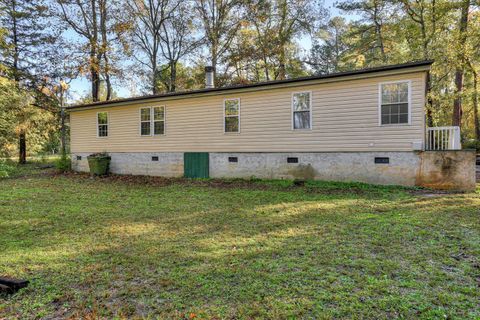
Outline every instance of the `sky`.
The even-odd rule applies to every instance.
[[[90,83],[87,78],[81,78],[75,79],[70,83],[69,96],[68,101],[74,101],[82,97],[87,95],[90,91]],[[354,15],[345,15],[342,11],[335,8],[335,3],[339,1],[335,0],[324,0],[324,7],[328,9],[331,15],[331,17],[336,16],[342,16],[348,20],[356,18]],[[131,92],[126,85],[123,86],[116,82],[113,85],[114,89],[117,94],[119,98],[126,98],[131,96]],[[309,51],[311,47],[311,40],[309,36],[305,36],[297,40],[300,46],[303,50]]]

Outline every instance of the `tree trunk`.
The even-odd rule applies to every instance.
[[[21,164],[25,164],[26,162],[26,133],[24,129],[21,129],[19,135],[19,163]]]
[[[286,79],[286,61],[285,50],[284,46],[282,46],[279,57],[279,66],[278,77],[276,77],[280,80],[282,80]]]
[[[470,4],[470,0],[464,0],[462,4],[461,11],[461,16],[459,24],[459,43],[461,44],[461,48],[459,54],[459,59],[457,67],[455,73],[455,91],[456,95],[455,96],[453,110],[452,125],[461,127],[462,121],[462,100],[463,82],[465,58],[465,54],[464,52],[465,48],[466,34],[468,23],[468,16]]]
[[[12,11],[15,13],[12,15],[13,21],[13,47],[14,51],[13,64],[14,78],[16,87],[20,90],[20,84],[19,61],[19,56],[18,37],[17,22],[16,1],[12,1]],[[18,147],[19,153],[19,158],[18,160],[20,164],[26,164],[26,133],[24,128],[22,128],[19,133]],[[23,125],[22,123],[19,125]]]
[[[426,122],[428,127],[433,127],[433,115],[432,117],[433,112],[432,107],[433,109],[433,103],[432,99],[430,95],[431,87],[431,76],[429,71],[427,74],[426,81],[426,85],[425,89],[427,98],[426,111]]]
[[[473,87],[474,85],[472,98],[473,102],[474,123],[475,134],[476,141],[480,141],[480,125],[478,113],[478,74],[474,71],[474,76],[473,81],[474,79],[473,85]]]
[[[97,9],[96,0],[91,0],[92,20],[92,37],[90,41],[90,69],[92,80],[92,99],[94,102],[99,101],[100,78],[99,71],[100,73],[99,59],[99,55],[101,58],[101,54],[99,54],[98,41],[98,34],[97,13]]]
[[[218,88],[219,84],[217,76],[217,62],[218,64],[217,57],[217,47],[216,43],[212,43],[211,54],[211,63],[213,68],[214,86]]]
[[[175,92],[176,90],[176,74],[177,70],[176,68],[177,64],[176,61],[171,61],[170,66],[170,86],[169,91],[171,92]]]
[[[386,57],[383,38],[382,31],[382,26],[380,22],[378,20],[378,8],[377,3],[375,0],[374,7],[374,14],[373,21],[375,25],[376,43],[377,48],[380,50],[381,58],[382,62],[386,62]]]
[[[288,40],[288,29],[287,25],[288,9],[288,5],[287,1],[281,1],[280,3],[279,14],[280,24],[278,33],[279,49],[280,50],[278,58],[279,60],[279,64],[278,73],[276,79],[282,80],[286,79],[286,47]]]
[[[455,78],[456,96],[454,100],[453,112],[452,125],[461,127],[462,113],[463,115],[462,105],[462,101],[461,96],[463,85],[463,69],[459,68],[457,68],[455,74]]]
[[[106,90],[107,90],[106,101],[111,100],[112,94],[112,88],[111,81],[109,73],[106,72],[105,74]],[[106,56],[105,59],[107,59]]]
[[[106,101],[111,100],[112,91],[112,87],[110,77],[110,68],[108,56],[108,46],[107,23],[107,8],[106,1],[104,0],[99,2],[100,10],[100,23],[102,43],[102,50],[101,55],[104,61],[104,69],[103,71],[106,84]]]
[[[96,58],[96,52],[95,47],[96,45],[92,42],[91,41],[90,56],[91,61],[90,63],[91,89],[92,98],[93,102],[95,102],[99,101],[99,77],[97,69]]]
[[[158,74],[156,63],[156,59],[153,59],[152,64],[152,85],[152,94],[155,95],[156,95],[158,91],[157,88],[157,84]]]
[[[264,65],[266,81],[270,81],[269,67],[267,58],[265,52],[263,55]],[[260,79],[259,80],[260,82]]]
[[[158,75],[157,56],[157,41],[155,37],[153,40],[153,51],[150,58],[151,65],[152,71],[152,80],[151,78],[152,84],[151,82],[152,88],[152,94],[155,95],[158,93],[158,88],[157,83]]]
[[[337,25],[334,26],[335,38],[335,55],[334,68],[333,72],[338,72],[339,70],[340,53],[339,44],[340,39],[339,38],[339,33],[340,31]]]
[[[60,97],[61,101],[60,102],[61,112],[60,116],[61,116],[61,155],[64,156],[66,155],[66,136],[65,117],[64,98],[64,92],[63,83],[61,83],[60,93]]]

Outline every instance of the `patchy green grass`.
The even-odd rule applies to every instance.
[[[31,157],[27,158],[27,164],[22,165],[18,164],[17,160],[12,158],[0,158],[0,178],[15,178],[27,176],[39,175],[43,175],[49,173],[44,170],[55,167],[55,163],[61,158],[58,156],[49,156],[41,156]]]
[[[480,318],[480,193],[441,195],[394,187],[377,187],[369,185],[313,182],[301,187],[293,186],[291,181],[269,181],[211,180],[197,181],[120,177],[94,179],[81,175],[20,174],[21,178],[0,180],[0,275],[30,279],[31,285],[14,295],[0,297],[0,318],[128,318],[267,318],[274,319],[297,318]]]

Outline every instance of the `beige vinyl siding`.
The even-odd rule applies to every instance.
[[[303,152],[352,151],[412,151],[412,142],[424,141],[424,116],[425,72],[415,72],[414,73],[326,83],[230,94],[226,92],[220,92],[214,96],[183,99],[162,100],[157,102],[123,104],[119,106],[103,106],[92,109],[72,111],[70,116],[71,130],[71,149],[73,153],[86,152],[174,152],[196,151],[219,152]],[[399,125],[379,126],[379,83],[400,80],[411,80],[411,125]],[[165,136],[140,136],[139,123],[139,107],[166,105]],[[292,92],[311,91],[312,97],[312,130],[292,130]],[[223,122],[223,101],[228,98],[240,98],[240,133],[224,133]],[[96,113],[101,110],[109,112],[109,137],[100,139],[96,137]]]

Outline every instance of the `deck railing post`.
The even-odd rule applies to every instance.
[[[427,128],[427,133],[426,150],[461,150],[460,129],[458,126],[451,126],[449,127],[431,127]]]
[[[454,126],[454,145],[452,149],[457,150],[457,149],[461,149],[460,140],[460,129],[457,125],[455,128]]]

